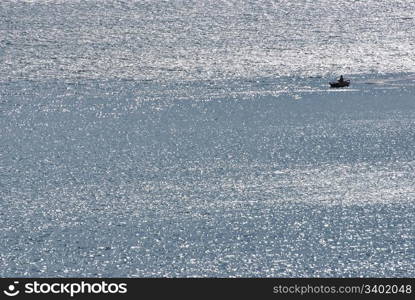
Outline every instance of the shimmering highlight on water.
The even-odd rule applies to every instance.
[[[0,1],[0,276],[75,276],[144,277],[148,276],[281,277],[319,276],[413,277],[415,261],[414,111],[414,3],[407,1],[351,1],[347,7],[337,8],[325,0],[295,2],[289,1],[40,1],[6,1]],[[353,80],[349,89],[330,89],[327,82],[341,73]]]

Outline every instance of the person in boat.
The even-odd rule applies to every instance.
[[[340,83],[344,83],[344,80],[343,75],[341,75],[338,81]]]

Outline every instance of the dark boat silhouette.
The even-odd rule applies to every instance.
[[[342,81],[330,82],[329,83],[332,88],[335,88],[346,87],[350,85],[350,80],[346,80]]]

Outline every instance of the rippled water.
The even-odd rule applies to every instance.
[[[415,133],[415,57],[414,4],[410,1],[350,1],[347,6],[335,7],[331,1],[64,1],[6,1],[0,1],[0,267],[0,276],[204,276],[285,277],[414,276],[415,252]],[[353,80],[349,89],[328,89],[327,82],[341,73]]]
[[[415,72],[415,33],[414,2],[404,0],[382,1],[375,0],[361,1],[348,1],[346,5],[334,5],[331,0],[278,1],[260,0],[253,1],[219,0],[195,1],[114,1],[110,0],[98,1],[9,1],[0,3],[2,64],[0,70],[1,78],[23,77],[32,79],[47,78],[130,78],[138,80],[175,79],[200,79],[269,76],[288,76],[331,75],[341,73],[358,74],[374,72]]]

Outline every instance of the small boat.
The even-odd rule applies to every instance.
[[[343,81],[329,82],[330,86],[333,88],[346,87],[350,85],[350,80],[345,80]]]

